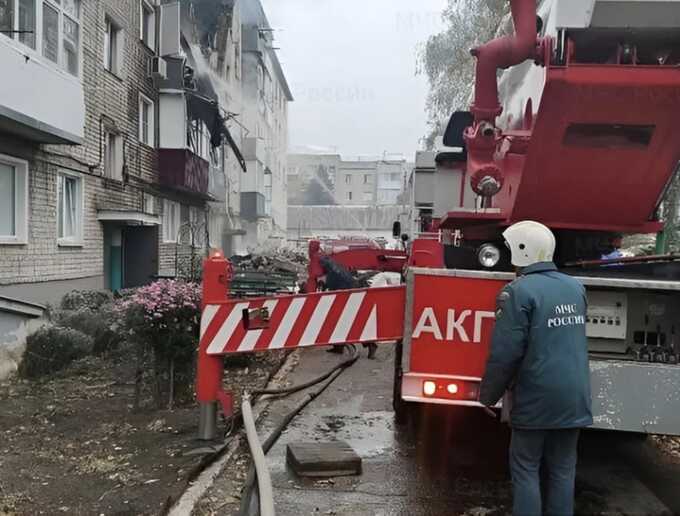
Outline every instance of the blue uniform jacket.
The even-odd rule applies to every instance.
[[[511,427],[521,429],[560,429],[585,427],[592,425],[590,378],[586,332],[586,317],[587,301],[584,287],[579,281],[558,271],[552,262],[541,262],[525,268],[519,278],[505,287],[498,296],[496,319],[490,353],[480,391],[480,403],[493,407],[508,389],[512,400],[510,416]]]

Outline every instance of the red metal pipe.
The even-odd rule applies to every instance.
[[[496,118],[502,111],[498,96],[497,69],[517,65],[534,56],[536,48],[537,27],[536,22],[536,0],[510,0],[515,31],[515,35],[498,38],[472,50],[472,54],[477,58],[475,92],[475,99],[471,110],[475,117],[476,122],[487,121],[494,124]]]

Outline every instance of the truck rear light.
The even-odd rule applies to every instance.
[[[475,381],[467,381],[459,380],[453,381],[446,379],[434,379],[422,381],[422,392],[426,397],[448,399],[462,401],[478,401],[479,384]]]
[[[434,396],[436,392],[437,388],[437,386],[435,382],[431,381],[425,381],[423,384],[423,393],[427,396]]]

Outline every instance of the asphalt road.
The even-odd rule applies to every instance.
[[[447,407],[427,406],[407,426],[395,425],[391,405],[392,371],[392,348],[385,346],[379,350],[377,360],[367,360],[363,349],[360,361],[340,376],[332,386],[297,417],[268,455],[274,488],[278,516],[327,515],[477,515],[507,514],[511,505],[511,490],[506,460],[509,431],[481,411],[472,409],[458,410]],[[577,485],[577,514],[667,515],[680,513],[680,508],[672,506],[680,497],[680,475],[677,469],[662,469],[646,441],[633,436],[607,432],[587,432],[582,436]],[[286,465],[286,443],[314,441],[344,440],[363,458],[363,473],[359,476],[317,481],[299,478]],[[290,384],[298,384],[327,370],[341,358],[322,350],[308,350],[290,378]],[[294,397],[276,402],[270,407],[259,432],[263,439],[299,398]]]

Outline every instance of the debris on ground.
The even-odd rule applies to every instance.
[[[675,460],[680,461],[680,437],[666,436],[654,435],[656,436],[652,436],[652,442],[662,451]]]
[[[76,361],[66,368],[39,381],[28,381],[15,377],[0,384],[0,515],[73,514],[158,514],[182,493],[204,456],[213,450],[195,439],[199,412],[194,402],[171,411],[147,409],[151,404],[152,392],[145,392],[142,410],[133,412],[135,365],[129,349],[123,348],[115,354],[104,357],[87,357]],[[243,389],[251,390],[263,387],[285,358],[285,353],[250,356],[240,362],[227,360],[225,372],[225,389],[234,391],[238,400]],[[205,446],[204,454],[186,453]]]

